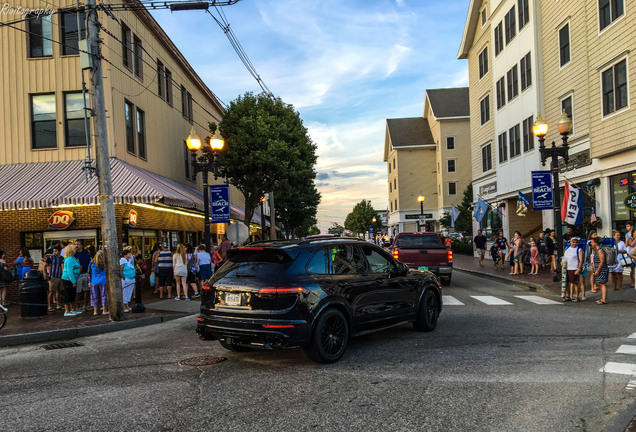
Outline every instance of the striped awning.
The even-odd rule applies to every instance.
[[[85,204],[98,204],[98,182],[95,176],[86,183],[83,169],[84,161],[65,161],[0,165],[0,210],[8,210],[42,208],[57,206]],[[147,203],[146,204],[162,203],[167,205],[203,211],[203,196],[202,192],[157,174],[132,165],[112,157],[110,162],[114,202],[118,204]]]

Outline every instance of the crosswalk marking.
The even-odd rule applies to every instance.
[[[616,353],[629,354],[636,354],[636,346],[632,345],[621,345],[616,352]]]
[[[445,306],[448,305],[466,305],[454,297],[452,296],[447,295],[443,295],[442,297],[443,303]]]
[[[630,380],[626,387],[626,390],[635,390],[636,388],[636,378],[631,380]]]
[[[608,362],[604,367],[599,370],[601,372],[611,373],[615,374],[632,375],[636,375],[636,364],[623,363],[613,362]]]
[[[561,304],[563,303],[559,302],[534,295],[518,295],[514,297],[516,297],[533,303],[543,305]]]
[[[636,333],[634,333],[629,336],[627,337],[630,338],[636,338]]]
[[[488,305],[512,305],[512,303],[506,301],[493,296],[470,296],[473,298],[479,301]]]

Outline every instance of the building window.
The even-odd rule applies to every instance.
[[[192,98],[191,94],[187,91],[183,85],[181,87],[182,111],[182,115],[191,123],[193,122],[192,103]]]
[[[516,33],[516,23],[515,6],[513,6],[505,16],[505,39],[507,44],[515,37]]]
[[[132,36],[131,31],[129,27],[122,23],[122,34],[121,38],[122,44],[122,57],[123,65],[128,68],[132,68]]]
[[[484,26],[486,24],[487,16],[486,8],[484,8],[481,12],[481,25]]]
[[[390,202],[390,211],[393,212],[393,202]]]
[[[138,154],[140,158],[144,159],[146,158],[145,125],[145,112],[137,108],[136,113],[137,139]]]
[[[531,86],[532,82],[531,58],[531,54],[529,53],[521,59],[520,65],[521,85],[522,91]]]
[[[61,30],[62,55],[79,55],[79,51],[78,40],[86,38],[85,19],[85,14],[83,10],[78,12],[65,12],[61,14],[61,19],[62,23]],[[79,18],[81,36],[78,39],[78,30],[77,26]]]
[[[573,104],[572,97],[571,95],[561,100],[561,111],[562,113],[566,113],[572,122],[572,127],[570,131],[570,135],[574,134],[574,129],[573,108]]]
[[[498,141],[499,161],[500,163],[504,162],[508,160],[507,151],[507,134],[504,132],[498,136]]]
[[[166,67],[165,72],[165,79],[166,97],[166,101],[171,107],[173,104],[173,88],[172,73]]]
[[[392,190],[392,183],[393,182],[389,181],[389,191],[391,194]]]
[[[491,144],[487,144],[486,146],[482,147],[482,172],[486,172],[492,169],[492,148]]]
[[[388,172],[390,175],[391,171],[391,162],[388,162]]]
[[[481,126],[482,125],[483,125],[489,121],[490,119],[489,95],[488,95],[480,101]]]
[[[29,57],[32,58],[45,57],[52,56],[52,32],[51,15],[28,15],[28,29],[29,33],[27,34],[29,47]]]
[[[126,140],[126,148],[129,153],[135,154],[135,147],[134,124],[134,113],[133,104],[125,100],[125,118]]]
[[[68,147],[85,146],[87,136],[85,127],[84,112],[84,100],[82,92],[64,93],[65,130],[65,146]]]
[[[454,159],[451,159],[447,160],[447,172],[451,173],[452,172],[456,172],[456,160]]]
[[[393,162],[393,169],[397,168],[396,167],[396,160],[394,157]]]
[[[509,139],[510,157],[511,159],[521,154],[520,133],[520,128],[518,124],[509,129]]]
[[[184,157],[185,175],[186,179],[190,179],[190,178],[194,177],[191,172],[192,171],[191,156],[192,153],[188,148],[185,140],[183,141]]]
[[[559,30],[559,44],[560,66],[562,67],[570,61],[570,45],[569,24],[567,24]]]
[[[158,60],[157,63],[157,72],[158,96],[163,99],[165,96],[164,91],[164,87],[165,71],[163,63]]]
[[[143,59],[142,54],[143,49],[141,40],[136,36],[134,36],[134,74],[143,80]]]
[[[395,211],[398,211],[398,207],[397,200],[396,198],[394,201],[395,202],[394,207]]]
[[[455,148],[455,137],[451,136],[447,137],[446,138],[446,149],[449,150],[454,150]]]
[[[393,182],[394,188],[394,190],[397,190],[397,184],[396,179],[395,177]]]
[[[41,95],[31,95],[31,117],[32,149],[57,148],[56,131],[56,105],[55,94],[43,94]]]
[[[628,102],[627,75],[627,69],[626,58],[608,69],[602,72],[602,84],[603,114],[607,115],[626,107]]]
[[[487,47],[485,47],[481,53],[479,55],[479,78],[481,79],[488,71],[488,56]]]
[[[508,101],[509,101],[518,95],[518,74],[517,70],[518,68],[516,64],[512,69],[507,72],[508,92]]]
[[[503,47],[503,29],[502,22],[501,22],[495,27],[494,32],[495,54],[496,55],[497,55],[502,51]]]
[[[523,130],[524,152],[532,151],[534,148],[534,135],[532,131],[533,123],[534,119],[532,115],[530,117],[524,120],[522,126]]]
[[[528,0],[518,0],[518,4],[519,26],[519,30],[521,30],[529,21],[529,4]]]
[[[449,182],[448,185],[448,195],[456,195],[457,193],[457,182]]]
[[[624,0],[599,0],[599,12],[600,30],[604,29],[621,16],[623,15],[624,11]]]
[[[506,105],[505,90],[505,79],[503,76],[501,79],[497,81],[496,87],[497,93],[497,108],[499,109]]]

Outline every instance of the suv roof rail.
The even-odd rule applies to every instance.
[[[349,241],[354,241],[367,242],[367,240],[354,237],[331,236],[323,235],[325,236],[313,236],[307,237],[301,240],[298,244],[309,244],[316,241],[334,240]]]

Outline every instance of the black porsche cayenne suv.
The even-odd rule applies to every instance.
[[[379,247],[361,240],[331,237],[289,241],[261,242],[228,251],[228,261],[203,285],[200,311],[196,330],[202,340],[218,340],[225,348],[236,351],[245,351],[253,347],[280,349],[303,347],[311,359],[318,362],[330,363],[339,360],[344,353],[350,337],[412,321],[416,330],[431,331],[435,329],[442,306],[441,286],[437,277],[428,272],[412,270]]]

